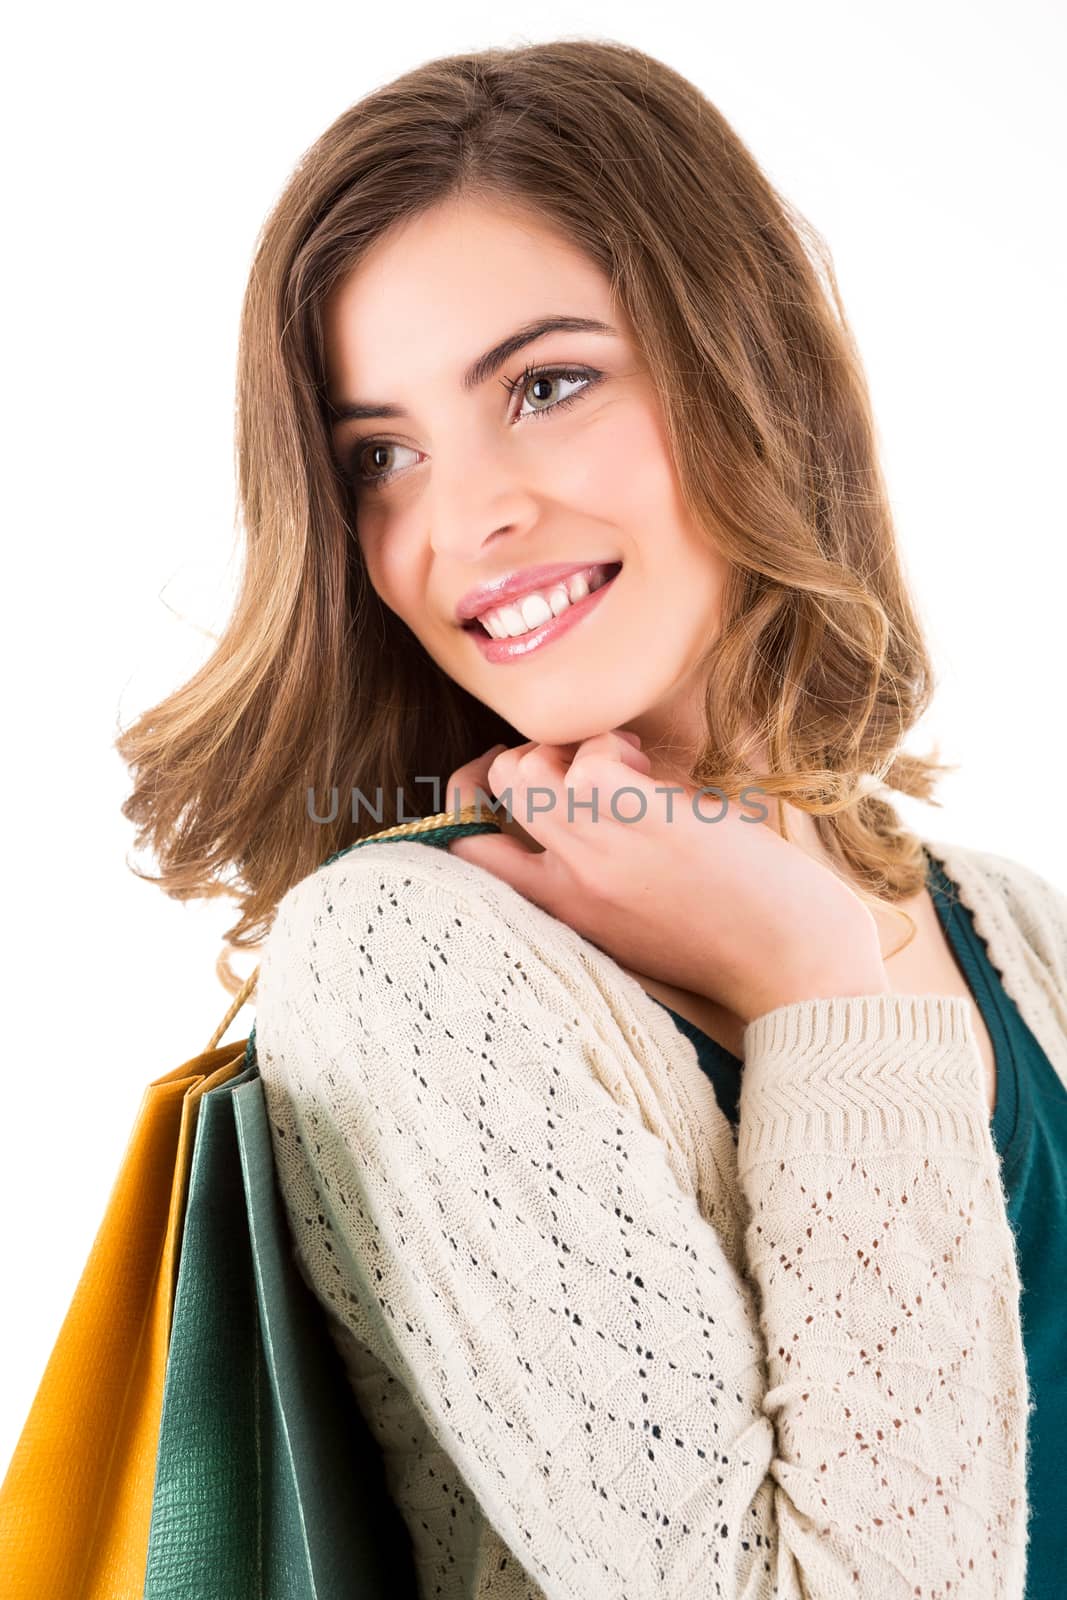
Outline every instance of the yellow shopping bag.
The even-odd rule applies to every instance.
[[[134,1600],[143,1590],[165,1373],[190,1163],[200,1098],[241,1071],[247,1040],[215,1047],[253,982],[254,974],[235,1000],[208,1048],[147,1087],[107,1208],[0,1490],[0,1569],[4,1600]]]

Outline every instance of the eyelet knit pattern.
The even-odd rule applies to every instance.
[[[260,963],[255,1034],[278,1171],[301,1270],[322,1304],[413,1539],[421,1595],[502,1600],[811,1600],[1024,1600],[1027,1382],[1019,1319],[1020,1284],[968,1003],[958,996],[868,996],[800,1002],[760,1016],[746,1028],[738,1143],[689,1042],[660,1007],[604,953],[481,868],[416,842],[352,851],[297,884],[280,902]],[[1018,863],[929,842],[968,899],[1016,1001],[1061,1073],[1067,1073],[1067,901]]]

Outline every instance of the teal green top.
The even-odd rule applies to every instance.
[[[1063,1438],[1067,1433],[1067,1321],[1063,1308],[1067,1273],[1067,1090],[1004,986],[968,911],[940,863],[927,853],[927,883],[945,934],[991,1037],[995,1055],[997,1084],[991,1135],[1000,1159],[1009,1222],[1014,1236],[1022,1290],[1021,1319],[1033,1410],[1028,1421],[1029,1541],[1026,1600],[1060,1600],[1067,1591],[1067,1501],[1061,1463]],[[742,1062],[687,1019],[663,1005],[693,1043],[701,1066],[712,1082],[719,1105],[737,1133]]]

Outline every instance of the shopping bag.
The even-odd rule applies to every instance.
[[[0,1591],[7,1600],[126,1600],[140,1594],[145,1569],[160,1417],[179,1247],[197,1111],[203,1093],[241,1070],[246,1043],[211,1048],[148,1084],[100,1226],[0,1489]]]
[[[382,1456],[356,1402],[322,1307],[300,1273],[277,1180],[267,1109],[255,1057],[253,1025],[242,1072],[204,1097],[197,1128],[161,1421],[144,1600],[414,1600],[418,1593],[407,1527],[388,1494]],[[443,814],[385,831],[337,851],[323,865],[356,848],[412,837],[441,848],[460,834],[499,829],[495,822],[472,822],[464,811],[457,822],[442,822]]]
[[[343,1596],[402,1600],[416,1594],[407,1533],[386,1492],[380,1453],[359,1413],[320,1308],[296,1267],[276,1181],[266,1109],[257,1066],[251,1066],[204,1098],[198,1123],[165,1388],[144,1594],[146,1600],[339,1600]]]
[[[297,1270],[274,1173],[269,1127],[251,1035],[231,1045],[218,1042],[255,986],[258,968],[242,987],[204,1052],[149,1084],[101,1225],[0,1490],[0,1570],[4,1600],[159,1600],[169,1595],[333,1600],[341,1595],[396,1600],[415,1593],[407,1531],[385,1492],[382,1460],[354,1400],[321,1308]],[[371,843],[414,837],[441,848],[461,834],[500,830],[474,806],[449,823],[445,813],[386,830],[335,852],[323,864]]]

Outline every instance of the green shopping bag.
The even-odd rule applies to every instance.
[[[416,1595],[408,1534],[385,1489],[380,1452],[359,1412],[319,1307],[291,1258],[288,1228],[275,1178],[266,1108],[258,1070],[254,1065],[203,1098],[200,1106],[165,1384],[146,1570],[145,1600],[330,1600],[344,1596],[390,1600]]]

